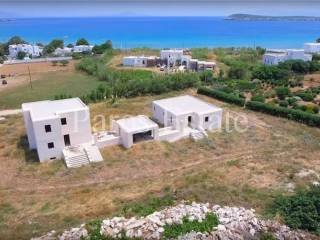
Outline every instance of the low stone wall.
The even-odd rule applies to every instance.
[[[10,60],[4,61],[4,65],[23,64],[26,63],[31,63],[48,62],[58,61],[67,60],[72,60],[72,57],[52,57],[50,58],[37,58],[26,60]]]
[[[191,220],[203,221],[208,213],[212,213],[216,214],[219,220],[219,225],[209,233],[200,233],[192,232],[178,238],[182,240],[222,240],[226,239],[231,240],[253,240],[257,238],[261,232],[271,232],[278,240],[294,239],[309,240],[318,238],[307,233],[300,231],[293,231],[288,227],[272,221],[264,220],[260,220],[255,214],[254,209],[247,209],[240,207],[222,207],[218,205],[203,204],[193,203],[190,205],[182,203],[174,207],[169,207],[163,210],[141,218],[134,217],[129,219],[122,217],[117,217],[103,220],[100,232],[102,235],[117,239],[120,238],[125,234],[128,238],[155,239],[162,239],[165,225],[180,224],[185,217]],[[33,240],[73,240],[88,239],[88,233],[84,224],[78,228],[74,228],[65,232],[59,236],[56,236],[55,231],[51,232],[46,235],[39,238],[33,238]]]

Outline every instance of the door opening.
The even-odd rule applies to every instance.
[[[70,146],[71,145],[70,141],[70,137],[68,133],[67,135],[64,135],[64,140],[65,146]]]
[[[192,116],[188,116],[188,126],[191,126],[192,118]]]

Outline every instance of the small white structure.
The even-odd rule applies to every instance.
[[[304,51],[307,53],[316,54],[320,53],[320,43],[305,43],[304,46]]]
[[[31,55],[33,57],[38,57],[41,55],[42,51],[42,50],[39,46],[35,45],[25,44],[15,44],[13,45],[9,45],[9,57],[14,58],[16,58],[18,53],[18,52],[22,52],[26,53],[27,56]]]
[[[73,49],[71,48],[65,47],[63,48],[59,48],[55,49],[54,54],[54,55],[59,56],[64,56],[69,55],[71,54]]]
[[[153,112],[153,119],[164,125],[165,127],[169,126],[173,126],[177,129],[182,128],[193,128],[201,131],[206,130],[212,130],[221,128],[222,116],[222,109],[207,103],[201,100],[191,96],[187,95],[154,101],[152,110]]]
[[[134,143],[145,140],[157,140],[158,138],[158,129],[159,129],[158,125],[147,117],[143,115],[138,116],[120,119],[116,121],[113,122],[113,129],[112,129],[116,134],[120,136],[121,140],[121,144],[126,148],[130,148],[133,144]]]
[[[271,50],[267,50],[267,51],[263,56],[263,64],[268,65],[276,65],[280,63],[288,60],[296,60],[311,61],[312,59],[312,55],[308,54],[305,53],[304,49],[288,49],[284,50],[275,49]]]
[[[64,158],[68,167],[74,167],[87,164],[91,161],[98,161],[102,160],[100,153],[94,145],[91,131],[90,116],[89,109],[78,97],[69,99],[50,101],[43,101],[27,103],[22,104],[22,108],[28,139],[30,149],[36,149],[37,151],[40,162],[56,159],[60,159]]]
[[[127,56],[123,58],[123,64],[124,66],[137,67],[147,67],[149,61],[155,61],[156,59],[156,57],[154,56]]]
[[[87,52],[91,52],[93,48],[93,46],[91,45],[77,45],[79,46],[74,46],[73,48],[73,52],[78,53]]]

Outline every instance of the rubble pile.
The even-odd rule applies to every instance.
[[[293,231],[288,227],[272,221],[266,220],[259,220],[255,214],[254,209],[247,209],[240,207],[231,207],[198,203],[187,204],[182,203],[174,207],[169,207],[161,211],[153,213],[145,217],[138,218],[134,217],[130,218],[118,217],[103,220],[101,225],[100,234],[111,237],[116,239],[125,236],[129,238],[154,239],[162,239],[166,226],[174,224],[182,224],[185,217],[191,221],[195,220],[201,222],[205,219],[208,213],[213,213],[218,217],[219,223],[211,232],[203,233],[191,232],[183,236],[179,236],[179,240],[230,240],[245,240],[256,239],[261,232],[271,232],[278,240],[293,239],[313,239],[311,235],[301,231]],[[53,231],[39,238],[35,238],[32,240],[78,240],[88,238],[88,232],[83,224],[78,228],[74,228],[58,236]]]

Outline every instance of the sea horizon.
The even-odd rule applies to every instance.
[[[190,16],[186,17],[178,16],[167,17],[159,16],[130,16],[126,17],[118,16],[111,16],[105,17],[100,16],[96,17],[64,17],[8,18],[14,21],[0,21],[0,42],[5,42],[11,37],[16,35],[20,36],[30,43],[36,43],[40,42],[45,44],[56,38],[62,39],[67,43],[73,43],[78,39],[82,37],[86,38],[91,44],[99,44],[107,40],[112,40],[114,47],[123,49],[130,48],[144,47],[155,48],[182,48],[205,47],[211,48],[220,47],[253,47],[260,46],[266,48],[302,48],[304,42],[314,42],[319,36],[320,22],[316,21],[236,21],[225,20],[226,16]]]

